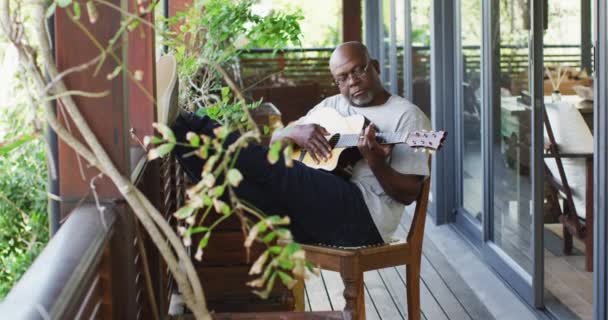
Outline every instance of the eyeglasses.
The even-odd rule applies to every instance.
[[[342,86],[346,84],[351,75],[353,79],[356,79],[361,80],[367,76],[367,71],[370,65],[370,64],[369,60],[368,62],[364,67],[360,67],[360,66],[355,68],[348,73],[342,74],[335,78],[334,79],[335,84],[338,86]]]

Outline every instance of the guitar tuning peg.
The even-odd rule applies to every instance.
[[[416,153],[420,150],[418,148],[414,148],[414,152]]]

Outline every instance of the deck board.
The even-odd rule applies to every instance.
[[[377,320],[388,319],[386,318],[382,318],[379,313],[374,302],[374,300],[370,294],[369,290],[367,288],[367,284],[365,287],[365,292],[366,298],[365,296],[366,306],[365,304],[366,319],[371,320]],[[368,303],[369,300],[372,303]]]
[[[325,284],[322,276],[317,277],[313,275],[305,282],[305,287],[309,303],[309,307],[311,311],[328,311],[333,310]]]
[[[384,282],[377,271],[364,272],[364,279],[366,288],[375,307],[380,319],[403,319],[397,306]]]
[[[344,309],[345,304],[345,300],[343,296],[344,285],[340,276],[338,272],[325,270],[322,270],[321,273],[325,283],[331,304],[332,310],[340,310]]]
[[[388,291],[397,307],[402,319],[407,319],[406,292],[406,287],[398,272],[396,268],[386,268],[378,270],[380,276],[383,280],[386,285]]]

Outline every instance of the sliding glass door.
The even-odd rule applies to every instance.
[[[481,240],[481,227],[483,219],[482,211],[483,201],[483,171],[481,135],[482,116],[484,112],[482,106],[481,65],[482,23],[482,0],[461,0],[455,8],[455,21],[457,28],[455,43],[459,53],[455,61],[457,79],[455,90],[457,97],[456,127],[458,132],[457,139],[459,151],[456,155],[458,160],[457,173],[457,180],[459,184],[456,203],[459,207],[458,213],[455,218],[457,224],[463,228],[478,244]]]
[[[455,156],[458,162],[456,173],[458,186],[456,223],[480,248],[485,260],[529,303],[538,306],[542,306],[542,187],[542,103],[543,99],[542,48],[542,21],[533,17],[542,17],[542,0],[523,1],[517,0],[460,0],[455,12],[457,29],[456,40],[459,55],[456,59],[457,127],[458,149]]]
[[[543,137],[542,111],[543,107],[543,63],[542,59],[543,13],[543,0],[520,1],[516,0],[492,0],[486,14],[489,25],[483,40],[488,43],[486,54],[487,95],[484,102],[488,113],[484,147],[484,163],[488,177],[485,178],[485,203],[486,215],[483,252],[489,262],[527,302],[538,307],[542,307],[543,283],[543,248],[542,225],[543,212],[542,185],[544,167],[542,163]]]

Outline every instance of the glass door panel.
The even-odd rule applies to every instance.
[[[529,70],[530,62],[529,45],[530,13],[526,1],[512,0],[499,1],[492,13],[493,32],[497,36],[493,37],[492,52],[494,64],[493,69],[492,105],[493,111],[491,145],[493,161],[492,175],[493,193],[491,197],[492,209],[491,239],[503,252],[528,274],[532,274],[533,248],[532,237],[533,219],[531,207],[532,195],[531,136],[532,130],[531,126],[532,112],[528,90],[529,86]]]
[[[461,102],[461,132],[462,164],[461,168],[462,186],[462,208],[476,220],[481,222],[482,218],[483,192],[482,194],[483,182],[482,178],[483,168],[481,150],[482,89],[480,85],[481,75],[480,71],[481,51],[481,28],[482,24],[481,7],[481,0],[460,0],[460,44],[462,69],[460,78]]]

